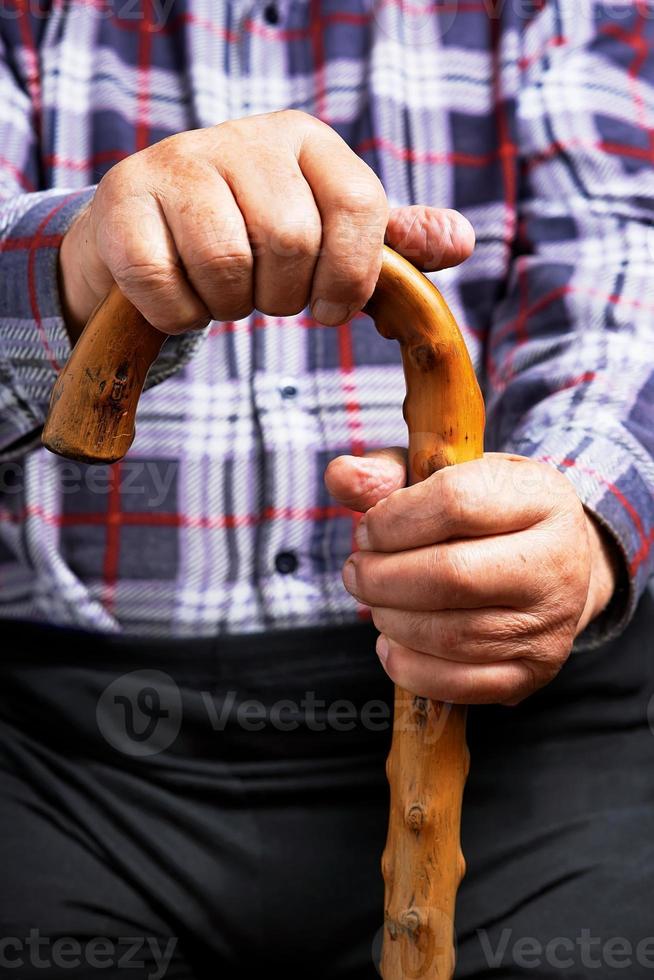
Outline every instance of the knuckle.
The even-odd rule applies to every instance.
[[[219,279],[222,288],[239,288],[248,286],[251,278],[253,261],[249,250],[207,244],[201,245],[191,248],[188,261],[189,271],[203,278]]]
[[[267,236],[268,247],[273,254],[281,257],[287,262],[304,264],[308,259],[317,258],[321,241],[321,228],[318,220],[312,220],[311,216],[305,212],[295,215],[287,215],[270,226]]]
[[[465,490],[459,475],[453,467],[445,467],[432,477],[434,490],[434,504],[446,530],[450,528],[454,529],[460,527],[463,521],[465,512]]]
[[[381,633],[386,633],[389,622],[389,610],[383,607],[372,607],[371,612],[373,623],[378,631]]]
[[[428,573],[428,579],[432,587],[438,591],[445,590],[448,600],[448,606],[453,607],[464,598],[470,582],[469,560],[464,549],[446,545],[432,547],[427,551]]]
[[[207,311],[193,307],[189,308],[173,302],[165,303],[161,302],[156,308],[152,314],[148,316],[149,322],[158,329],[169,335],[178,335],[207,326],[211,318]]]
[[[392,643],[391,642],[387,659],[385,665],[386,672],[393,681],[403,688],[410,689],[410,680],[409,673],[406,668],[406,659],[402,653],[402,648]]]
[[[369,540],[372,550],[382,549],[386,528],[396,528],[396,518],[400,519],[396,507],[391,495],[378,501],[365,515],[365,522]],[[372,489],[376,489],[375,474],[371,474],[370,479],[373,484]]]
[[[356,566],[357,593],[360,597],[366,597],[372,594],[376,594],[378,590],[380,577],[375,562],[370,562],[365,560],[365,556],[358,557],[355,555],[353,559]]]
[[[222,152],[223,158],[223,162],[225,162],[225,153],[229,159],[229,153],[232,149],[238,151],[243,148],[242,145],[247,136],[247,129],[244,133],[244,124],[247,120],[239,119],[228,119],[216,124],[212,128],[215,139]]]
[[[295,125],[301,125],[307,127],[314,127],[320,121],[310,114],[302,110],[291,108],[286,108],[270,114],[271,118],[280,119],[285,122]]]
[[[361,554],[357,581],[360,585],[360,593],[373,601],[383,601],[388,589],[387,561],[368,554]]]
[[[467,654],[469,643],[469,638],[465,635],[461,629],[456,629],[445,623],[440,625],[434,620],[431,625],[431,641],[433,651],[446,654],[457,660],[463,659]]]
[[[113,270],[114,279],[127,296],[143,309],[145,304],[138,302],[147,296],[147,308],[143,310],[149,322],[155,327],[168,334],[175,335],[205,326],[210,319],[199,303],[191,307],[180,303],[177,290],[177,271],[175,267],[146,261],[132,260]]]
[[[336,303],[346,303],[350,308],[362,309],[374,290],[377,279],[376,272],[372,272],[361,256],[343,254],[339,248],[332,258],[333,271],[324,291],[325,298],[329,299]],[[333,248],[333,242],[323,247],[327,250]]]
[[[129,158],[117,163],[108,170],[101,179],[96,190],[95,199],[100,200],[104,197],[112,199],[121,194],[121,190],[125,185],[125,177],[130,173],[131,165]]]
[[[431,590],[436,590],[441,586],[443,579],[443,563],[442,558],[443,550],[436,547],[426,549],[425,557],[426,571],[425,576],[425,580]]]
[[[513,649],[513,644],[520,644],[529,643],[542,627],[540,618],[515,612],[501,617],[488,624],[487,632],[488,644],[493,651],[497,659],[506,659],[509,655],[509,649]]]
[[[530,659],[524,658],[520,663],[522,678],[519,694],[522,700],[532,695],[542,687],[558,673],[558,667],[545,671]]]
[[[171,155],[176,155],[189,149],[190,143],[196,140],[200,137],[203,131],[190,130],[172,134],[144,149],[142,152],[153,160],[161,158],[167,158]]]
[[[375,174],[371,170],[364,179],[354,180],[347,186],[341,187],[332,204],[336,209],[352,215],[368,215],[378,217],[380,221],[388,217],[388,206],[385,192],[381,183]]]
[[[163,290],[169,291],[174,282],[178,271],[173,266],[144,259],[126,257],[112,270],[115,279],[121,287],[128,289],[138,287],[139,290],[143,288],[157,292]]]
[[[433,625],[431,621],[432,617],[428,613],[414,612],[410,612],[403,617],[402,628],[406,643],[410,648],[425,652],[434,652],[437,645],[434,639],[434,632]]]
[[[581,504],[573,485],[567,477],[553,466],[548,466],[541,465],[545,478],[545,488],[550,498],[550,506],[551,512],[567,511],[571,508],[576,509],[574,504]]]

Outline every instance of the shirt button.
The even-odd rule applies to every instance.
[[[275,567],[278,572],[283,575],[292,574],[297,568],[299,563],[296,554],[293,552],[279,552],[275,558]]]
[[[280,19],[279,11],[275,3],[268,3],[263,10],[263,15],[265,20],[269,25],[274,26],[278,24]]]
[[[298,392],[297,386],[293,380],[284,380],[281,384],[279,389],[282,399],[290,399],[295,397]]]

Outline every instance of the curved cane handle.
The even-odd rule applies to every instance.
[[[456,892],[465,867],[460,849],[461,800],[469,763],[465,739],[465,707],[436,704],[396,688],[394,732],[387,768],[391,794],[389,829],[383,864],[386,892],[382,974],[385,980],[449,980],[454,970],[453,926]],[[443,467],[483,455],[484,404],[460,329],[437,289],[407,261],[385,247],[380,279],[367,308],[382,335],[400,341],[407,389],[404,411],[409,431],[409,480],[417,483]],[[55,385],[42,443],[54,452],[86,462],[109,463],[123,458],[133,440],[136,409],[148,369],[159,353],[164,339],[114,287],[92,316]]]
[[[92,314],[54,385],[48,413],[42,435],[42,443],[50,451],[69,458],[89,463],[111,463],[124,458],[135,436],[135,417],[139,399],[148,371],[160,352],[167,335],[151,326],[114,284],[105,299]]]

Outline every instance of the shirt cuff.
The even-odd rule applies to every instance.
[[[621,563],[616,591],[608,606],[575,641],[574,651],[594,649],[620,635],[630,622],[653,570],[652,531],[654,524],[654,464],[637,441],[621,426],[598,419],[595,432],[577,426],[558,426],[545,432],[523,431],[504,449],[556,467],[572,484],[585,507],[614,540]]]
[[[64,322],[58,284],[58,254],[61,240],[77,215],[93,197],[96,188],[91,186],[75,191],[49,191],[22,195],[0,205],[0,459],[6,459],[34,448],[40,444],[40,433],[47,414],[52,387],[72,348]],[[197,332],[168,338],[146,381],[148,389],[175,373],[194,353],[207,331]]]

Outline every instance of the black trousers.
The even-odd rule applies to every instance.
[[[287,978],[374,980],[381,938],[383,894],[379,862],[386,834],[387,796],[384,763],[389,744],[391,688],[373,653],[374,634],[368,626],[221,641],[140,643],[4,622],[0,701],[0,974],[17,977],[251,978],[274,969]],[[647,594],[628,633],[599,651],[575,655],[554,684],[516,709],[478,708],[470,711],[469,731],[472,765],[464,806],[463,840],[468,866],[457,909],[458,978],[654,977],[654,712],[654,600]]]

